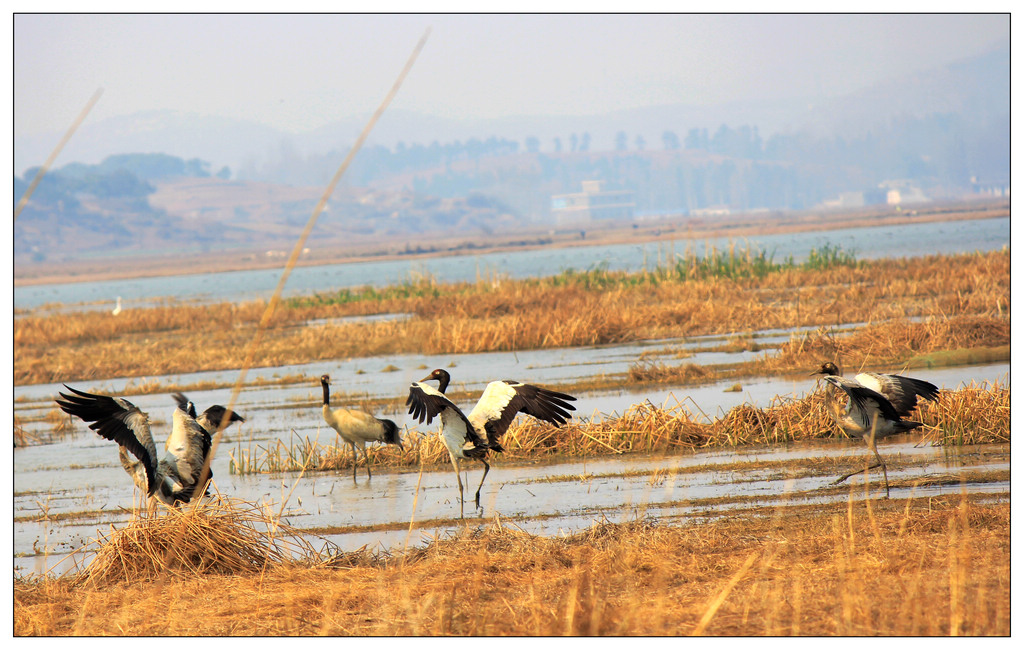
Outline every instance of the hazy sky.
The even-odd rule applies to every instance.
[[[978,54],[1010,36],[1007,15],[838,15],[818,16],[796,15],[375,15],[220,15],[17,15],[14,20],[15,136],[65,130],[99,86],[105,90],[89,121],[151,109],[168,109],[246,119],[294,132],[315,128],[346,116],[368,113],[378,105],[427,26],[432,36],[393,106],[453,117],[493,117],[513,115],[589,114],[647,105],[841,95],[884,79]]]

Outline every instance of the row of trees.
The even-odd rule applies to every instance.
[[[616,179],[606,183],[606,189],[627,189],[633,192],[637,212],[668,212],[683,213],[707,207],[724,205],[742,209],[766,208],[775,209],[810,207],[828,196],[823,179],[798,172],[794,166],[775,163],[689,156],[684,152],[657,158],[634,152],[629,154],[580,156],[572,157],[538,154],[534,168],[517,170],[452,166],[439,173],[418,175],[413,179],[413,191],[440,196],[454,196],[483,191],[499,198],[521,215],[544,215],[550,210],[551,195],[580,191],[582,181],[594,179]]]
[[[97,217],[81,203],[87,197],[107,201],[107,211],[113,209],[151,217],[159,214],[149,205],[147,197],[156,190],[150,181],[169,178],[188,177],[210,177],[209,163],[196,159],[187,160],[164,154],[125,154],[111,156],[97,164],[71,163],[60,168],[49,171],[34,191],[26,210],[25,219],[31,219],[33,214],[56,214],[75,219],[84,224],[92,223]],[[19,201],[39,171],[39,166],[26,170],[22,177],[14,177],[14,202]],[[216,175],[221,178],[230,178],[230,170],[223,168]]]
[[[599,179],[610,188],[633,190],[639,211],[677,211],[724,205],[739,209],[804,209],[844,192],[873,190],[884,181],[898,179],[953,193],[968,188],[971,176],[1009,178],[1009,118],[977,126],[955,116],[937,114],[923,118],[905,117],[858,137],[816,136],[805,132],[762,136],[754,126],[690,129],[683,136],[665,129],[658,147],[648,147],[642,136],[617,132],[613,151],[591,151],[591,135],[585,132],[552,139],[552,149],[542,152],[539,137],[526,137],[522,149],[516,141],[497,137],[440,143],[367,147],[357,157],[345,180],[352,185],[410,189],[443,197],[465,196],[472,192],[496,196],[526,217],[538,218],[548,215],[551,195],[579,191],[581,180]],[[322,185],[344,156],[337,150],[324,156],[291,156],[248,172],[253,180],[283,181],[295,184]]]

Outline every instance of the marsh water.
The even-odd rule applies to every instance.
[[[478,391],[495,378],[516,378],[540,384],[565,385],[589,378],[625,373],[638,362],[736,364],[764,353],[715,351],[733,336],[716,336],[558,349],[459,355],[396,355],[251,369],[235,407],[247,421],[228,430],[212,466],[216,488],[224,496],[267,505],[290,525],[348,551],[363,547],[392,550],[449,532],[461,525],[457,485],[448,464],[419,471],[377,469],[369,480],[361,463],[355,482],[350,471],[238,475],[230,472],[231,454],[306,439],[325,445],[336,443],[335,433],[322,422],[320,374],[333,375],[333,405],[342,406],[350,399],[404,397],[410,385],[438,366],[451,372],[454,389]],[[867,447],[858,441],[839,440],[764,448],[735,448],[655,456],[635,454],[574,458],[556,462],[514,463],[495,458],[477,511],[471,498],[482,473],[478,463],[464,465],[468,523],[497,519],[536,534],[556,535],[583,529],[598,521],[621,521],[648,516],[682,522],[725,516],[736,509],[864,498],[863,480],[850,491],[828,489],[834,476],[816,474],[790,480],[776,463],[811,458],[866,457]],[[56,442],[14,449],[14,565],[16,574],[70,570],[78,559],[67,554],[130,520],[136,499],[133,485],[119,465],[116,446],[76,422],[75,433]],[[313,291],[402,282],[415,273],[429,273],[440,281],[472,280],[481,275],[511,277],[551,275],[567,268],[643,269],[686,249],[685,245],[621,245],[455,257],[418,262],[404,261],[296,268],[286,295],[304,295]],[[1009,245],[1008,218],[749,238],[750,246],[772,252],[776,260],[805,258],[810,249],[830,244],[863,258],[993,250]],[[170,299],[191,301],[267,299],[279,276],[279,271],[243,272],[15,288],[15,310],[30,310],[51,302],[54,309],[101,308],[120,294],[128,308]],[[904,459],[888,471],[894,497],[969,490],[1009,499],[1009,480],[973,482],[957,478],[1009,469],[1009,444],[950,450],[922,444],[920,434],[880,444],[881,454]],[[804,376],[745,379],[734,392],[732,381],[695,387],[667,386],[655,389],[581,392],[575,416],[584,419],[620,414],[640,403],[685,408],[696,417],[712,419],[743,403],[765,407],[778,397],[799,397],[817,388],[815,378]],[[28,434],[48,432],[59,383],[14,387],[15,420]],[[974,382],[1010,383],[1008,363],[916,370],[912,374],[949,390]],[[83,382],[75,387],[114,395],[141,381],[155,380],[166,385],[232,385],[238,370]],[[131,401],[152,416],[158,445],[163,441],[174,403],[167,394],[131,396]],[[198,409],[230,402],[229,388],[189,391]],[[794,331],[737,332],[767,345],[789,339]],[[406,428],[414,425],[401,410],[377,412]],[[950,481],[912,487],[917,479],[950,476]],[[878,474],[872,474],[869,495],[883,496]],[[707,243],[725,249],[729,240]]]
[[[620,372],[642,354],[651,359],[670,358],[681,350],[700,350],[713,336],[635,344],[514,353],[447,355],[442,357],[396,356],[253,370],[266,378],[302,376],[309,380],[243,389],[236,407],[247,422],[228,430],[212,468],[220,494],[267,505],[287,523],[345,551],[367,546],[379,550],[393,550],[450,532],[460,525],[458,490],[449,464],[423,471],[376,469],[368,480],[361,462],[355,482],[349,469],[329,472],[232,475],[230,458],[238,452],[306,438],[324,445],[336,443],[335,433],[324,425],[320,411],[321,391],[316,378],[325,371],[345,380],[345,392],[369,396],[395,396],[436,366],[449,368],[457,388],[479,390],[494,377],[527,377],[538,383],[559,383],[603,372]],[[480,512],[471,497],[483,472],[477,463],[464,464],[468,522],[498,519],[534,533],[555,535],[576,531],[599,521],[621,521],[649,515],[665,521],[689,521],[727,515],[732,510],[757,504],[777,507],[848,498],[848,493],[827,490],[833,475],[788,479],[771,462],[814,457],[866,457],[867,449],[861,442],[840,440],[761,448],[737,448],[654,456],[636,454],[567,459],[561,462],[505,463],[498,455],[482,491]],[[137,495],[118,462],[116,447],[79,425],[77,434],[57,443],[15,449],[15,572],[32,573],[71,566],[66,554],[129,520]],[[740,392],[725,391],[734,381],[695,387],[668,387],[642,392],[623,390],[581,394],[575,416],[587,419],[620,413],[643,401],[666,407],[681,405],[696,416],[712,418],[743,402],[764,407],[778,396],[799,397],[817,388],[813,377],[799,376],[752,379],[742,383]],[[951,450],[921,444],[919,436],[911,435],[882,444],[882,454],[902,457],[901,468],[889,470],[889,482],[1009,468],[1009,446],[997,445]],[[914,375],[950,390],[972,382],[1009,382],[1009,364],[915,370]],[[17,387],[15,413],[27,421],[53,410],[57,384]],[[893,496],[935,494],[966,489],[1008,496],[1009,481],[965,484],[953,481],[946,485],[893,489]],[[159,445],[174,405],[168,395],[135,395],[130,400],[152,416]],[[200,407],[229,401],[229,389],[191,391],[188,396]],[[231,372],[161,377],[160,381],[180,383],[234,379]],[[696,363],[737,361],[753,353],[697,352],[690,358]],[[117,394],[130,380],[89,383],[90,390]],[[403,411],[377,414],[394,419],[403,428],[415,425]],[[43,430],[51,424],[26,421],[23,428]],[[874,498],[883,495],[877,475],[870,489]],[[338,386],[333,402],[343,406],[343,394]]]

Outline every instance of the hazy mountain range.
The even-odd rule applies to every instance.
[[[886,81],[844,97],[816,101],[806,96],[771,102],[752,102],[705,106],[679,104],[641,108],[588,116],[537,115],[481,120],[453,119],[401,110],[385,112],[369,143],[391,147],[400,142],[425,144],[496,136],[523,142],[528,136],[540,139],[541,151],[551,151],[553,138],[589,132],[592,150],[612,150],[616,133],[625,132],[631,145],[640,135],[651,149],[660,147],[662,132],[671,129],[681,136],[693,128],[717,129],[720,125],[757,127],[762,137],[804,131],[820,136],[855,137],[900,117],[952,113],[979,124],[1009,118],[1009,42],[991,52],[920,73]],[[290,133],[245,120],[168,111],[148,111],[83,124],[56,162],[58,166],[71,162],[98,163],[111,154],[160,152],[188,159],[199,158],[211,163],[211,168],[254,166],[279,158],[282,151],[300,155],[323,154],[332,149],[343,150],[353,142],[368,119],[368,115],[354,115],[310,132]],[[63,133],[50,133],[15,138],[15,174],[44,161]]]
[[[844,97],[815,103],[805,99],[712,106],[669,105],[588,116],[530,116],[485,120],[451,119],[398,110],[387,112],[330,201],[330,209],[310,243],[317,248],[392,245],[409,247],[430,236],[481,238],[557,221],[553,197],[579,191],[583,182],[598,179],[610,190],[628,193],[633,217],[729,212],[804,210],[823,205],[868,205],[888,201],[887,188],[897,187],[914,201],[960,199],[988,192],[983,184],[1009,191],[1009,45],[982,55],[875,85]],[[13,227],[16,265],[52,268],[65,261],[121,255],[165,256],[177,252],[268,251],[296,238],[329,178],[368,119],[357,115],[306,133],[288,133],[253,122],[156,110],[82,125]],[[25,193],[31,178],[24,170],[42,163],[63,133],[15,140],[15,201]]]

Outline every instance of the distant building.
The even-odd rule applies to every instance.
[[[918,186],[907,180],[887,180],[879,184],[879,188],[883,190],[886,198],[885,202],[889,205],[893,205],[897,206],[905,204],[918,203],[926,202],[930,200]]]
[[[717,206],[711,206],[704,208],[700,208],[692,210],[691,215],[697,217],[726,216],[732,213],[728,206],[723,206],[719,205]]]
[[[635,204],[632,191],[624,190],[603,191],[603,181],[590,180],[582,182],[582,192],[578,193],[557,195],[552,196],[551,205],[553,215],[559,225],[569,225],[601,220],[632,219],[634,212]]]
[[[873,205],[885,204],[887,201],[886,191],[881,189],[874,190],[843,192],[839,194],[838,198],[827,200],[822,203],[822,207],[843,209],[858,208]]]
[[[974,176],[970,178],[972,191],[976,194],[998,197],[1010,197],[1010,185],[1008,180],[991,180],[983,181]]]

